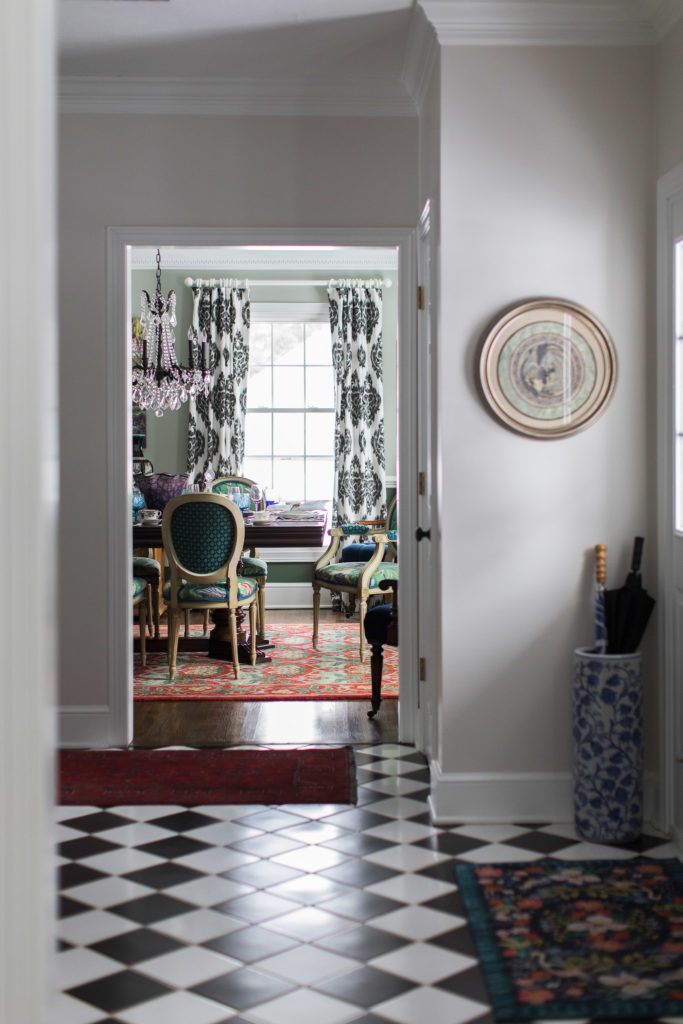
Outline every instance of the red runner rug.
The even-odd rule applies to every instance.
[[[240,665],[240,678],[235,681],[232,662],[209,659],[205,652],[178,652],[175,680],[169,680],[167,653],[148,653],[146,668],[142,668],[138,653],[134,660],[134,700],[238,700],[242,701],[371,699],[370,650],[364,663],[359,662],[359,622],[342,622],[322,625],[319,634],[319,650],[312,650],[312,624],[268,624],[267,634],[275,646],[267,651],[272,661],[256,666]],[[398,699],[398,649],[385,646],[382,680],[382,699]],[[192,626],[192,636],[202,636],[201,626]]]
[[[170,804],[186,806],[245,804],[356,803],[355,761],[352,747],[317,747],[316,748],[199,750],[190,749],[156,750],[61,750],[58,755],[58,804],[95,807],[153,804]]]

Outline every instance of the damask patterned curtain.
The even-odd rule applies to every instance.
[[[382,290],[378,285],[354,281],[342,281],[328,287],[330,321],[332,340],[332,357],[335,381],[335,466],[333,504],[333,525],[367,519],[379,519],[386,516],[382,333]]]
[[[192,324],[190,331],[196,359],[202,360],[202,338],[207,340],[207,358],[213,382],[208,397],[203,394],[189,400],[189,417],[187,466],[190,483],[203,484],[206,472],[211,468],[214,477],[233,474],[241,476],[244,453],[244,429],[246,409],[249,356],[250,305],[248,289],[237,287],[231,279],[203,284],[197,282],[192,286],[193,298]]]

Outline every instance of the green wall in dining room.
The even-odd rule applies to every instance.
[[[383,289],[383,335],[386,473],[390,481],[396,477],[397,402],[397,343],[398,319],[397,272],[383,270],[375,275],[367,271],[352,273],[347,269],[340,273],[326,267],[324,276],[350,278],[380,276],[391,279],[392,287]],[[175,412],[167,411],[160,417],[147,413],[147,439],[143,455],[152,462],[155,472],[186,473],[187,432],[189,412],[185,403]],[[192,314],[192,291],[184,282],[187,277],[210,278],[237,276],[235,270],[222,273],[216,269],[166,270],[162,268],[161,284],[164,296],[172,289],[176,292],[176,352],[179,363],[186,364],[188,359],[187,336]],[[269,285],[251,293],[252,307],[260,302],[293,303],[311,302],[327,303],[327,295],[325,286],[278,287]],[[133,316],[139,316],[141,291],[144,287],[153,296],[156,286],[156,270],[131,271],[131,304]],[[319,272],[306,271],[258,270],[250,269],[248,275],[250,283],[261,279],[295,279],[321,276]]]

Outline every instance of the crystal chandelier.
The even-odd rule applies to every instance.
[[[142,339],[140,364],[132,368],[132,399],[144,410],[153,410],[156,416],[162,416],[166,409],[176,410],[184,402],[202,392],[208,397],[211,380],[207,357],[207,342],[203,335],[201,367],[197,366],[198,345],[196,333],[191,330],[188,335],[189,355],[189,367],[180,366],[176,360],[174,329],[176,325],[176,294],[172,289],[165,300],[161,288],[161,256],[158,248],[156,256],[156,290],[153,300],[145,289],[141,292],[141,323]]]

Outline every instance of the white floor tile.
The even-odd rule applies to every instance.
[[[317,845],[335,839],[339,837],[339,828],[332,824],[326,825],[323,821],[315,825],[315,835],[314,837],[309,833],[306,822],[298,826],[294,825],[286,830],[286,838],[309,845]]]
[[[369,854],[363,859],[373,863],[399,871],[413,872],[450,859],[448,855],[419,847],[407,845],[399,845]]]
[[[137,821],[150,821],[154,819],[185,811],[187,809],[180,805],[128,805],[109,809],[126,817],[131,818]]]
[[[476,959],[446,950],[434,945],[421,943],[414,943],[376,958],[370,961],[371,966],[384,970],[422,985],[431,985],[445,978],[467,969],[477,963]]]
[[[75,948],[58,953],[56,957],[56,965],[57,983],[60,989],[65,991],[74,987],[117,972],[121,970],[121,965],[118,961],[89,949]]]
[[[213,817],[223,821],[230,821],[244,817],[249,814],[263,809],[263,805],[199,805],[192,808],[193,810]]]
[[[49,1024],[95,1024],[103,1019],[101,1011],[81,1001],[63,993],[59,993],[51,1000],[50,1017]]]
[[[136,883],[128,879],[116,876],[95,881],[70,888],[67,892],[68,896],[95,907],[104,908],[155,892],[153,888]]]
[[[356,926],[357,922],[330,913],[314,907],[303,907],[300,909],[281,916],[267,922],[268,929],[282,933],[297,939],[301,942],[311,941],[344,931]]]
[[[650,857],[666,859],[670,858],[681,859],[681,855],[676,845],[671,841],[660,846],[654,847],[647,851],[647,856]]]
[[[171,835],[175,834],[170,830],[143,822],[136,821],[129,824],[102,831],[97,834],[99,838],[128,847],[140,846],[145,843],[152,842],[162,839],[166,839]]]
[[[417,752],[414,746],[403,744],[376,744],[375,746],[362,747],[362,753],[391,759],[402,756],[408,756]]]
[[[414,843],[436,833],[436,829],[432,827],[406,820],[392,820],[380,825],[372,827],[364,831],[363,834],[397,843]]]
[[[162,858],[140,850],[124,848],[82,859],[79,863],[105,873],[113,875],[121,875],[147,867],[162,863]]]
[[[492,843],[483,847],[476,848],[459,854],[460,859],[473,863],[529,862],[541,859],[546,855],[542,853],[496,843]],[[559,856],[558,853],[552,856]]]
[[[347,973],[361,966],[361,962],[310,946],[302,945],[295,948],[260,961],[255,965],[258,969],[302,986],[312,985],[327,979]]]
[[[175,992],[117,1013],[117,1019],[127,1024],[216,1024],[230,1018],[235,1013],[230,1008],[189,992]]]
[[[317,872],[334,866],[348,859],[347,856],[336,851],[315,846],[310,846],[289,851],[271,858],[273,862],[281,864],[306,872]]]
[[[175,987],[189,988],[202,982],[230,972],[242,966],[242,962],[199,946],[191,945],[148,960],[136,966],[136,970]]]
[[[389,759],[382,761],[372,762],[368,764],[364,764],[360,766],[363,770],[382,775],[387,776],[409,774],[414,772],[420,767],[414,763],[400,760]]]
[[[575,860],[608,859],[630,860],[640,855],[635,852],[626,850],[618,847],[583,842],[556,852],[552,855],[558,859]]]
[[[371,805],[373,814],[380,814],[390,818],[401,819],[414,817],[418,815],[424,814],[426,809],[423,801],[415,800],[407,796],[393,796],[386,799],[375,802]],[[429,829],[430,833],[434,833],[438,830],[431,826],[423,826]]]
[[[59,843],[68,841],[72,839],[83,838],[83,831],[59,823],[54,825],[53,826],[52,831],[54,842]]]
[[[158,922],[151,927],[155,930],[190,943],[200,943],[219,936],[228,934],[245,926],[245,922],[208,909],[200,909]]]
[[[469,824],[448,830],[454,834],[460,835],[490,843],[501,843],[530,831],[527,828],[505,824],[497,824],[483,825]]]
[[[577,841],[580,841],[573,822],[566,822],[564,823],[556,823],[542,827],[539,831],[548,834]]]
[[[423,941],[451,930],[459,924],[464,924],[464,918],[421,906],[409,906],[372,919],[372,927],[416,941]]]
[[[75,945],[90,945],[108,938],[125,933],[139,927],[137,923],[103,910],[93,910],[65,918],[57,922],[56,931],[57,936]]]
[[[427,987],[421,987],[409,991],[404,994],[373,1007],[373,1012],[378,1016],[387,1018],[400,1024],[414,1024],[418,1020],[430,1019],[441,1024],[464,1024],[483,1014],[486,1009],[486,1005],[438,989]]]
[[[190,838],[220,846],[228,846],[234,843],[263,834],[263,831],[239,825],[231,821],[219,821],[214,824],[208,825],[192,830]]]
[[[365,783],[364,787],[373,791],[398,796],[406,796],[420,789],[425,789],[426,785],[424,781],[419,781],[408,776],[389,776],[379,778],[375,781]]]
[[[219,877],[208,875],[204,877],[164,889],[166,894],[202,907],[214,906],[220,903],[255,891],[254,887]]]
[[[193,853],[182,857],[174,858],[175,862],[210,874],[219,874],[258,860],[258,857],[235,850],[215,847]]]
[[[409,904],[418,904],[456,890],[455,882],[451,884],[424,876],[407,872],[368,886],[365,891]]]
[[[306,990],[300,990],[260,1005],[249,1010],[249,1018],[264,1024],[301,1024],[305,1021],[313,1021],[317,1024],[344,1024],[362,1015],[362,1010],[358,1007],[322,994]]]

